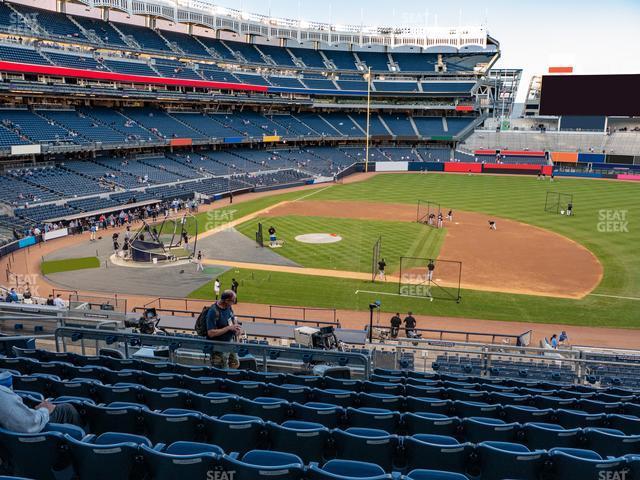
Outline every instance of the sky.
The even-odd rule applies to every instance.
[[[518,97],[522,102],[532,75],[544,73],[549,66],[573,65],[575,74],[640,73],[640,0],[485,0],[481,1],[461,0],[445,2],[398,0],[392,2],[376,0],[215,0],[216,4],[253,13],[269,14],[273,16],[339,24],[394,25],[436,25],[441,26],[486,25],[491,36],[500,41],[502,56],[496,67],[509,68],[522,68],[524,72]]]

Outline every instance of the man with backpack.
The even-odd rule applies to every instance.
[[[241,327],[235,322],[234,313],[232,307],[236,301],[236,294],[231,290],[225,290],[217,301],[201,313],[196,323],[196,330],[199,335],[218,342],[234,342],[241,333]],[[239,368],[239,363],[237,356],[234,352],[218,352],[214,351],[211,356],[211,362],[214,367],[221,368]]]

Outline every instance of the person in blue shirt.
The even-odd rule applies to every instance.
[[[551,343],[552,348],[557,349],[558,347],[558,339],[557,334],[553,334],[550,340],[550,345]]]
[[[219,300],[214,303],[209,310],[206,318],[207,326],[207,338],[219,342],[232,342],[236,341],[242,331],[240,326],[236,323],[232,307],[236,302],[236,295],[234,291],[230,290],[226,290],[222,294]],[[213,351],[211,358],[212,365],[218,368],[239,368],[239,363],[237,356],[234,352],[219,352]]]
[[[17,293],[14,288],[12,288],[7,292],[5,300],[8,303],[17,303],[19,302],[19,298]]]

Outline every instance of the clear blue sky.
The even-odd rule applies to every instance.
[[[548,66],[563,63],[573,64],[576,73],[592,74],[599,73],[640,73],[640,0],[487,0],[481,1],[461,0],[445,2],[398,0],[392,2],[375,0],[218,0],[217,4],[250,12],[267,14],[270,10],[272,16],[346,24],[394,25],[434,25],[436,21],[439,26],[475,25],[486,24],[491,35],[501,43],[502,57],[497,67],[523,68],[525,72],[519,97],[522,99],[531,74],[544,73]]]

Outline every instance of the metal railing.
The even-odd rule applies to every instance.
[[[444,336],[463,336],[465,343],[473,343],[472,337],[479,337],[480,339],[491,338],[491,344],[497,344],[496,340],[506,339],[515,343],[520,339],[527,338],[531,338],[532,330],[525,331],[521,334],[508,334],[493,332],[480,332],[436,329],[415,328],[414,331],[423,335],[423,339],[410,339],[406,338],[388,339],[392,341],[409,341],[415,343],[427,342],[431,340],[448,341],[446,340],[457,341],[461,341],[454,339],[448,339]],[[378,331],[391,332],[391,327],[383,326],[374,326]],[[427,334],[436,334],[435,338],[431,336],[427,338]],[[527,346],[528,342],[523,345],[521,346]],[[400,328],[401,332],[405,328]]]
[[[76,345],[80,345],[82,355],[86,354],[87,342],[92,342],[95,346],[95,353],[98,353],[101,342],[107,346],[121,346],[127,359],[131,356],[132,350],[136,350],[143,346],[148,347],[167,347],[169,351],[169,360],[175,361],[177,350],[195,351],[205,355],[209,355],[214,352],[229,353],[236,353],[240,358],[250,356],[262,361],[262,368],[266,372],[269,361],[286,360],[307,364],[318,363],[327,363],[347,367],[351,367],[353,372],[358,373],[368,379],[370,375],[370,358],[366,355],[359,353],[296,348],[248,343],[222,342],[209,340],[200,337],[183,336],[148,335],[109,330],[105,330],[69,327],[60,327],[55,330],[55,342],[57,351],[66,351],[68,341]]]

